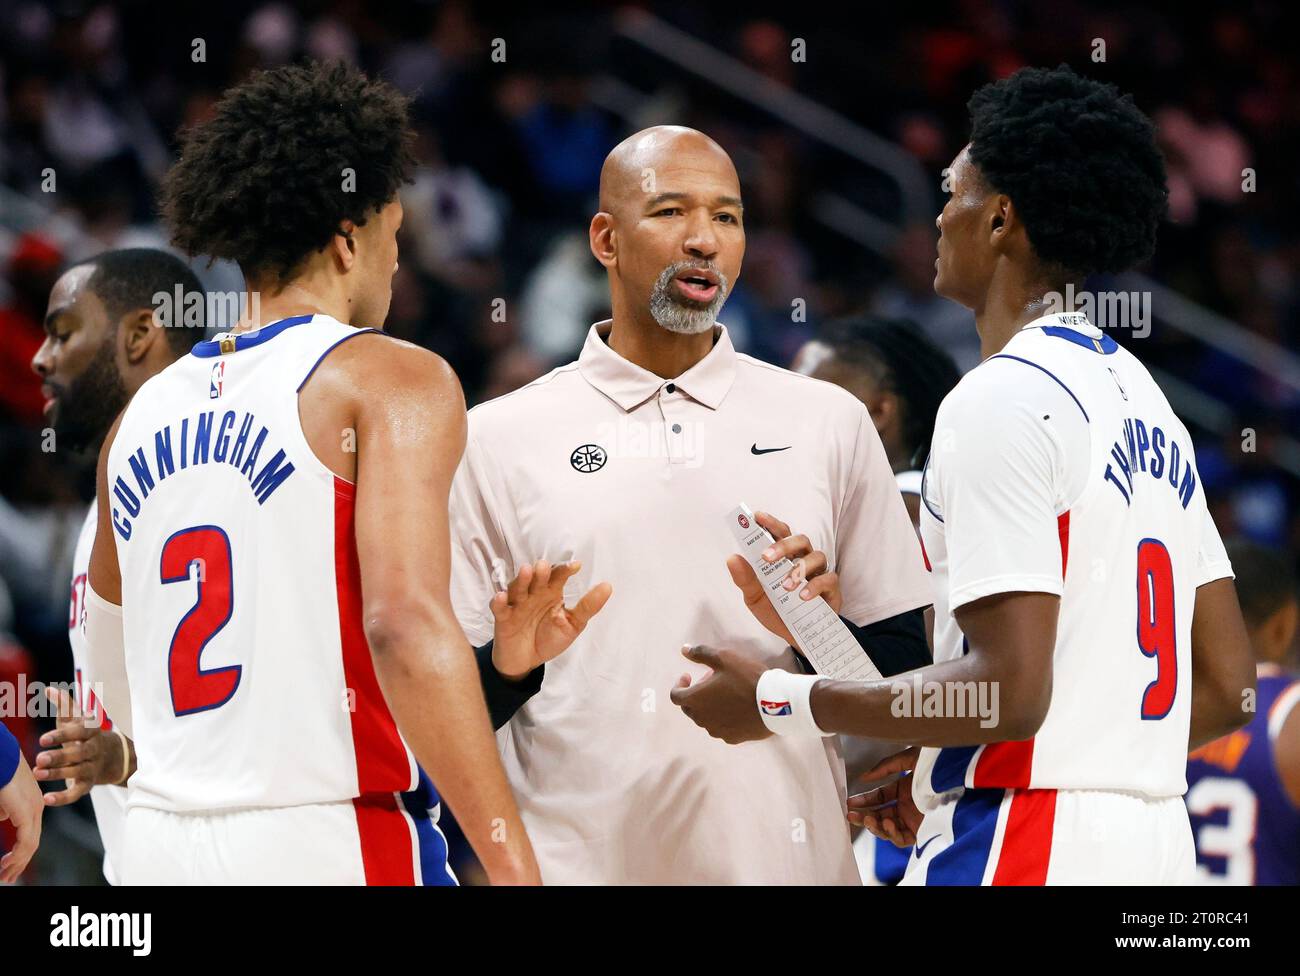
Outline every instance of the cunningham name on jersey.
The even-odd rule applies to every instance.
[[[157,430],[143,445],[126,445],[130,482],[122,474],[114,478],[112,516],[114,528],[123,541],[130,541],[133,523],[158,483],[190,467],[213,464],[232,466],[245,479],[258,504],[264,504],[295,471],[283,448],[277,448],[267,426],[261,424],[255,437],[251,433],[260,426],[252,413],[244,412],[241,420],[236,412],[208,410],[193,417],[184,417]],[[263,452],[271,456],[262,461]]]
[[[138,763],[128,805],[180,812],[329,803],[372,794],[389,806],[418,785],[418,771],[380,690],[363,629],[359,563],[354,529],[356,484],[338,476],[315,455],[302,426],[298,396],[334,347],[368,333],[319,314],[279,320],[254,331],[208,340],[146,382],[128,405],[109,449],[105,488],[121,574],[123,632]],[[289,730],[312,748],[303,752],[265,748]]]

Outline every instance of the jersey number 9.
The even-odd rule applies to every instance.
[[[1145,720],[1162,720],[1172,709],[1177,687],[1177,661],[1173,573],[1169,552],[1161,541],[1148,538],[1139,543],[1137,555],[1137,643],[1143,654],[1157,659],[1156,677],[1146,688],[1142,698],[1141,717]]]

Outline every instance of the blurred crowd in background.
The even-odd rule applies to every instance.
[[[721,316],[742,351],[781,365],[827,320],[865,310],[913,321],[968,370],[979,360],[972,315],[931,291],[942,172],[967,139],[966,101],[976,87],[1025,65],[1069,65],[1128,90],[1158,126],[1169,169],[1170,211],[1149,274],[1181,294],[1287,350],[1300,346],[1300,77],[1292,49],[1300,12],[1284,0],[1165,11],[1153,3],[946,2],[837,6],[832,17],[796,4],[745,4],[743,13],[696,3],[513,6],[478,2],[227,2],[217,5],[0,0],[0,465],[0,682],[22,671],[48,681],[71,677],[66,639],[70,554],[93,484],[88,459],[42,450],[42,395],[28,364],[40,343],[47,293],[64,265],[106,248],[167,245],[153,202],[182,127],[203,121],[222,91],[254,70],[305,58],[350,60],[411,94],[420,166],[403,199],[406,214],[387,330],[440,353],[456,368],[471,404],[506,393],[575,356],[589,325],[609,313],[604,273],[588,252],[587,233],[603,157],[621,137],[643,125],[676,121],[712,134],[736,160],[744,192],[748,246],[744,271]],[[1234,422],[1217,430],[1194,429],[1200,472],[1222,532],[1300,552],[1300,483],[1277,463],[1278,442],[1300,427],[1300,390],[1157,322],[1147,338],[1115,334],[1138,355],[1230,408]],[[849,157],[620,36],[619,25],[637,9],[652,14],[777,84],[795,90],[908,151],[930,176],[933,208],[925,220],[905,219],[889,182]],[[898,227],[888,247],[865,248],[815,218],[808,200],[827,189]],[[195,267],[209,288],[239,289],[238,271],[199,260]],[[794,40],[803,39],[804,60],[791,59]],[[1250,192],[1243,192],[1243,169],[1256,173]]]

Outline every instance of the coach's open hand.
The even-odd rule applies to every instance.
[[[772,535],[775,541],[762,555],[769,564],[784,557],[792,560],[793,566],[784,583],[787,591],[802,586],[799,597],[807,601],[820,594],[838,614],[842,601],[838,575],[829,569],[826,554],[814,548],[806,535],[792,535],[787,524],[765,512],[754,512],[755,520]],[[746,606],[760,623],[773,634],[794,646],[795,641],[766,595],[759,579],[750,563],[741,554],[734,554],[727,559],[727,567],[735,584],[741,589]]]
[[[606,582],[598,583],[571,609],[565,607],[563,589],[566,581],[582,568],[579,562],[562,563],[553,567],[544,558],[533,564],[524,564],[505,592],[496,594],[490,605],[495,621],[492,665],[507,679],[518,680],[567,649],[611,596],[613,586]]]
[[[689,676],[683,675],[670,693],[670,700],[682,709],[683,713],[712,736],[733,744],[764,738],[771,734],[763,722],[757,707],[755,690],[759,677],[775,663],[738,650],[712,648],[706,645],[684,646],[682,652],[687,659],[713,668],[713,673],[692,686]]]

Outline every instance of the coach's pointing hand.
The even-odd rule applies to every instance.
[[[563,589],[566,581],[582,568],[579,562],[563,563],[553,567],[543,558],[534,564],[525,564],[505,592],[496,594],[490,605],[495,621],[492,661],[498,672],[507,679],[518,680],[567,649],[605,604],[612,592],[612,586],[606,582],[599,583],[585,594],[572,609],[565,608]]]
[[[691,686],[689,676],[683,675],[670,693],[670,700],[682,709],[683,713],[712,736],[733,744],[764,738],[771,734],[759,714],[756,699],[756,688],[759,677],[772,666],[770,662],[737,650],[715,649],[706,645],[688,646],[682,648],[683,655],[690,660],[713,668],[713,673]]]
[[[766,512],[754,512],[755,520],[772,535],[775,541],[762,555],[769,564],[784,557],[792,560],[793,566],[784,583],[787,591],[802,586],[799,593],[801,599],[807,600],[819,595],[825,598],[834,611],[838,614],[842,601],[838,575],[829,569],[826,554],[814,548],[806,535],[792,535],[788,525]],[[793,646],[795,641],[764,592],[763,586],[753,568],[741,554],[734,554],[727,559],[727,567],[735,584],[742,592],[745,604],[758,621],[772,633]]]

